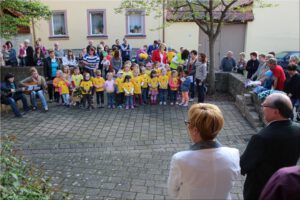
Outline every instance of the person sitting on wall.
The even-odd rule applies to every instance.
[[[17,88],[15,81],[15,77],[14,74],[10,73],[9,73],[5,75],[4,82],[1,83],[1,104],[3,104],[10,105],[16,117],[20,118],[21,117],[29,111],[27,100],[23,92],[26,89],[24,88]],[[23,105],[24,113],[21,113],[17,106],[17,101],[20,100],[21,100]]]

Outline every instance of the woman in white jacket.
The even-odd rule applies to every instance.
[[[191,146],[190,150],[179,152],[172,156],[168,181],[168,192],[171,197],[177,199],[231,199],[230,192],[234,184],[234,182],[238,177],[240,172],[239,159],[239,151],[236,149],[222,146],[215,138],[223,127],[224,123],[223,114],[217,106],[211,104],[199,103],[200,104],[195,104],[189,109],[188,116],[189,120],[185,121],[189,132],[189,136],[194,144]]]

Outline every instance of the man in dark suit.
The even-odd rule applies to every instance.
[[[289,119],[292,112],[292,103],[287,95],[279,93],[274,93],[267,97],[262,106],[263,108],[264,120],[269,124],[257,134],[252,137],[247,147],[240,160],[241,172],[242,175],[247,175],[244,187],[243,195],[245,200],[255,200],[259,198],[260,193],[271,176],[280,168],[296,165],[300,154],[300,126]]]

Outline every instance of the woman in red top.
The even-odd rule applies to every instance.
[[[166,46],[164,43],[161,43],[159,47],[159,49],[153,51],[152,54],[152,61],[153,63],[157,61],[158,62],[162,64],[163,65],[165,65],[167,61],[166,54],[165,50]]]

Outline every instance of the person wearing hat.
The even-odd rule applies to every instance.
[[[26,51],[26,55],[25,60],[26,66],[34,66],[34,52],[33,47],[29,45],[30,42],[27,38],[24,42],[24,46]]]
[[[56,76],[56,74],[57,70],[61,69],[62,66],[60,61],[55,55],[55,53],[53,49],[50,49],[49,52],[49,57],[46,58],[44,64],[44,76],[48,84],[48,88],[49,102],[51,103],[53,100],[54,95],[53,80]]]
[[[27,100],[23,92],[26,89],[24,88],[20,88],[18,89],[15,82],[15,78],[14,74],[10,73],[9,73],[5,75],[4,82],[1,83],[1,103],[3,104],[10,105],[16,117],[22,117],[22,115],[29,111],[29,107],[27,101]],[[21,100],[23,105],[24,113],[21,113],[17,106],[17,101],[20,100]]]
[[[257,56],[258,56],[256,52],[251,52],[250,55],[251,59],[247,62],[246,69],[247,73],[248,71],[247,75],[247,79],[251,79],[253,75],[257,70],[259,65],[259,60],[258,62]]]

